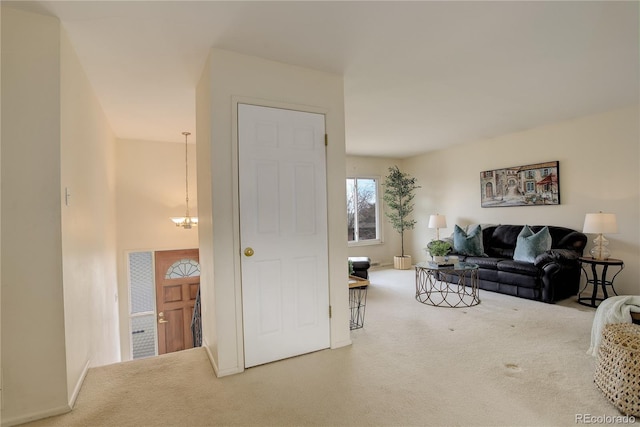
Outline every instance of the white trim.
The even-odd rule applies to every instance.
[[[374,239],[353,241],[347,241],[348,247],[363,246],[375,245],[384,243],[384,231],[383,227],[384,221],[382,221],[383,210],[382,208],[383,198],[381,192],[381,183],[382,177],[374,175],[360,175],[357,174],[346,176],[346,179],[371,179],[375,181],[376,185],[376,227],[378,239]]]
[[[244,372],[243,368],[237,367],[239,368],[232,368],[226,369],[222,371],[219,370],[217,373],[217,377],[223,377],[231,375],[238,374]]]
[[[218,377],[222,377],[235,374],[241,373],[245,370],[242,368],[235,368],[227,369],[221,372],[217,364],[209,346],[203,337],[203,343],[202,347],[205,349],[207,356],[217,378]]]
[[[145,311],[147,312],[142,312],[131,314],[130,313],[130,318],[147,316],[151,315],[155,315],[155,311]]]
[[[331,349],[335,349],[352,345],[352,341],[351,339],[347,339],[349,340],[340,341],[333,343],[332,344],[330,348]]]
[[[68,404],[61,406],[56,407],[46,410],[37,412],[33,412],[29,414],[7,419],[3,413],[2,422],[2,427],[7,427],[14,426],[32,421],[38,420],[54,416],[65,414],[71,412],[72,408]]]
[[[218,376],[218,367],[213,355],[211,352],[210,348],[204,337],[203,336],[203,341],[202,346],[205,350],[210,363],[212,366],[215,375]]]
[[[232,96],[232,108],[237,112],[237,104],[246,104],[271,108],[275,108],[295,111],[321,114],[326,116],[328,114],[329,110],[325,108],[316,107],[307,105],[290,103],[243,96]],[[236,129],[235,130],[237,136],[237,119],[235,122]],[[235,144],[237,147],[237,138]]]
[[[155,273],[155,250],[151,249],[147,250],[125,250],[125,261],[127,285],[127,306],[128,306],[126,319],[127,327],[127,332],[129,344],[129,360],[134,360],[133,353],[133,342],[132,325],[131,318],[150,315],[156,316],[157,311]],[[131,282],[130,259],[130,254],[135,253],[147,253],[151,253],[151,264],[153,283],[152,290],[153,304],[154,310],[148,312],[132,313],[131,298]],[[154,349],[155,353],[153,356],[158,356],[158,338],[157,323],[156,326]]]
[[[232,196],[233,243],[234,291],[235,317],[236,347],[236,366],[244,368],[244,328],[243,319],[242,296],[241,266],[240,247],[240,218],[239,195],[239,174],[238,131],[238,104],[244,102],[258,102],[249,98],[232,96],[231,104],[232,130],[231,146],[232,158]],[[214,369],[218,377],[223,376],[215,365]],[[212,358],[212,363],[215,363]]]
[[[76,401],[85,379],[88,372],[88,370],[90,366],[90,360],[88,360],[85,365],[82,372],[80,377],[69,400],[69,407],[72,408],[75,406]]]
[[[233,95],[231,101],[231,109],[232,127],[231,131],[232,171],[232,185],[233,199],[232,206],[233,228],[233,248],[234,276],[234,289],[236,313],[237,368],[226,369],[222,372],[218,371],[213,360],[213,355],[210,356],[218,377],[244,372],[244,345],[243,322],[240,241],[239,181],[238,146],[238,104],[244,104],[319,114],[325,115],[325,131],[327,133],[326,120],[329,110],[324,108],[244,96]],[[329,300],[331,300],[331,285],[330,262],[328,274]],[[331,330],[332,319],[330,319],[330,349],[339,343],[332,343]],[[329,228],[327,223],[327,242],[329,242]],[[325,166],[329,165],[327,160]]]
[[[65,414],[71,412],[74,406],[87,374],[90,366],[90,360],[86,362],[86,363],[84,368],[71,396],[67,405],[65,405],[43,411],[31,413],[32,414],[18,416],[10,419],[2,418],[2,427],[14,426],[28,422],[42,419],[53,416]]]
[[[380,245],[384,243],[381,239],[375,239],[377,240],[373,240],[353,241],[347,242],[348,247],[370,246],[376,245]]]

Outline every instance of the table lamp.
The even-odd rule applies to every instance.
[[[610,242],[602,235],[605,233],[618,233],[616,214],[598,212],[600,213],[586,213],[583,229],[583,233],[593,233],[598,235],[594,240],[594,246],[590,251],[591,256],[595,259],[600,260],[605,260],[609,258],[611,254],[607,247]]]
[[[436,230],[436,240],[440,240],[439,235],[439,229],[442,228],[446,228],[447,226],[446,222],[446,218],[444,215],[436,214],[434,215],[430,215],[428,226],[428,228],[435,228]]]

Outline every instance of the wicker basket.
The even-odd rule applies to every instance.
[[[629,323],[607,324],[603,331],[602,343],[599,348],[594,378],[596,384],[610,401],[625,415],[640,416],[640,326]]]

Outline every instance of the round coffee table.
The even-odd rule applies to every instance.
[[[434,306],[455,308],[460,307],[470,307],[480,303],[478,284],[478,265],[474,264],[461,262],[451,266],[435,266],[426,262],[415,265],[416,277],[416,300],[422,303]]]

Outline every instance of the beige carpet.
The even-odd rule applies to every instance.
[[[569,300],[553,306],[481,290],[481,304],[471,308],[455,309],[426,306],[415,301],[414,271],[381,270],[372,272],[364,328],[352,331],[353,345],[343,349],[322,351],[250,369],[243,374],[215,379],[204,350],[196,349],[160,357],[91,369],[72,413],[29,424],[35,426],[149,426],[280,425],[509,426],[523,425],[550,426],[575,426],[577,414],[620,415],[593,384],[594,359],[586,354],[594,311]]]

